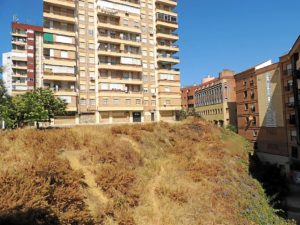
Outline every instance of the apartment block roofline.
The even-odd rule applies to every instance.
[[[201,84],[196,84],[196,83],[192,85],[182,86],[181,89],[184,89],[196,87],[200,85]]]
[[[275,62],[277,63],[273,63],[269,65],[256,70],[256,74],[261,74],[271,70],[273,70],[277,68],[278,68],[279,64],[279,62]]]
[[[43,32],[43,27],[34,25],[20,23],[14,22],[12,22],[12,28],[23,29],[29,29],[39,32]]]
[[[291,54],[300,46],[300,34],[297,39],[293,45],[291,49],[288,54],[290,55]]]
[[[242,71],[234,75],[234,77],[238,77],[243,75],[248,72],[252,72],[263,68],[268,66],[272,65],[272,61],[271,60],[267,60],[269,61],[266,61],[262,63],[256,65]]]

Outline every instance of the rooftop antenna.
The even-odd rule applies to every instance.
[[[18,19],[17,15],[13,15],[13,22],[18,23],[19,21],[19,17]]]

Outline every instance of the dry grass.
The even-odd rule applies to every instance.
[[[83,127],[42,131],[30,130],[17,130],[0,134],[0,216],[0,224],[92,224],[115,225],[195,225],[226,224],[230,225],[271,224],[285,225],[289,223],[276,216],[273,210],[269,207],[264,193],[260,185],[248,175],[248,150],[243,139],[229,132],[220,130],[200,120],[189,120],[182,123],[172,125],[165,123],[126,126],[100,127]],[[71,165],[61,156],[70,154],[80,166]],[[99,197],[102,192],[106,201]],[[92,207],[94,212],[89,212]],[[93,191],[88,192],[87,188]]]

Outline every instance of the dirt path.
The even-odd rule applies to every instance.
[[[86,203],[89,207],[89,209],[94,217],[97,217],[97,210],[99,205],[107,203],[108,199],[106,198],[104,194],[97,185],[95,181],[95,176],[90,172],[89,167],[81,164],[80,159],[80,152],[78,151],[66,151],[62,153],[61,157],[68,160],[73,170],[79,170],[83,171],[84,177],[85,175],[84,182],[86,183],[87,187],[85,190],[87,199],[86,198]]]
[[[136,142],[130,138],[125,136],[122,136],[121,139],[128,142],[132,145],[134,151],[135,151],[140,154],[141,152],[140,148]]]
[[[155,225],[161,225],[161,215],[160,210],[159,201],[155,192],[156,188],[158,187],[161,182],[162,178],[162,175],[165,171],[163,167],[161,166],[159,174],[152,180],[154,181],[150,183],[150,195],[149,197],[152,204],[153,210],[153,214],[155,215],[153,218],[152,224]]]

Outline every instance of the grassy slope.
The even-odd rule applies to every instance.
[[[222,131],[200,121],[196,120],[171,125],[163,123],[131,126],[97,127],[82,127],[45,131],[23,130],[1,133],[0,140],[0,224],[34,224],[38,217],[40,224],[56,224],[159,225],[257,224],[261,225],[274,224],[283,225],[289,223],[277,217],[269,206],[260,184],[248,175],[248,160],[247,143],[241,138],[227,131]],[[20,221],[13,221],[18,217]]]

